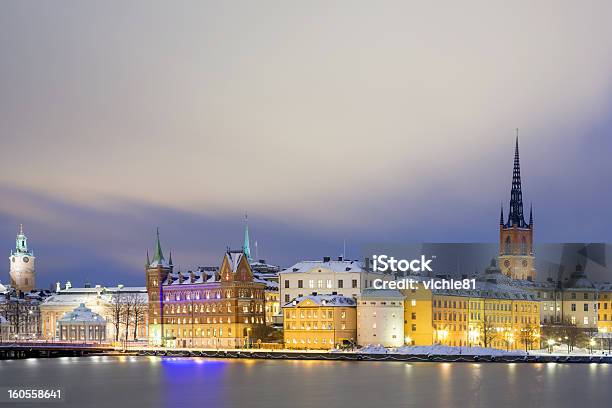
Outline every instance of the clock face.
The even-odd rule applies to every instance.
[[[504,262],[504,266],[507,267],[511,266],[510,265],[510,261],[509,260],[505,260]]]
[[[27,257],[23,257],[23,261],[24,263],[28,263],[29,262],[29,258]]]

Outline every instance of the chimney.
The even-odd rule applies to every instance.
[[[190,278],[190,283],[194,283],[195,281],[195,276],[194,272],[190,270],[189,272]]]
[[[327,256],[324,256],[323,258],[323,262],[325,262],[326,263],[331,261],[331,257]]]
[[[312,292],[312,296],[317,296],[317,292]]]
[[[338,261],[343,261],[343,256],[339,256],[338,259]]]

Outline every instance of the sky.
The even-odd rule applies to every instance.
[[[220,263],[225,247],[241,247],[244,213],[248,212],[252,243],[257,240],[259,257],[280,265],[341,254],[346,240],[346,256],[357,259],[360,247],[370,242],[494,242],[498,239],[499,203],[508,207],[515,133],[519,127],[524,201],[534,205],[536,242],[612,242],[610,163],[612,148],[612,3],[592,1],[588,7],[575,1],[505,2],[231,1],[132,2],[106,1],[2,1],[0,7],[0,246],[8,255],[21,222],[36,256],[39,287],[56,282],[144,285],[145,250],[152,250],[157,226],[164,246],[181,269]],[[8,280],[8,257],[0,281]]]

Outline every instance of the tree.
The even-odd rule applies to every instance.
[[[120,329],[123,322],[125,305],[123,293],[117,292],[110,297],[110,302],[106,305],[105,310],[106,308],[107,323],[110,323],[114,328],[114,340],[119,342]]]
[[[131,294],[128,304],[129,303],[131,309],[131,313],[133,320],[133,341],[137,340],[138,336],[138,329],[140,325],[145,323],[145,318],[147,314],[147,307],[148,305],[145,299],[144,299],[137,293]]]
[[[492,343],[498,336],[499,332],[491,320],[486,317],[489,317],[485,315],[484,320],[480,323],[479,327],[480,331],[480,338],[483,339],[483,347],[490,347]]]
[[[519,336],[521,341],[524,345],[526,352],[533,348],[533,343],[536,341],[538,332],[537,328],[534,326],[529,326],[521,328]]]
[[[575,346],[584,339],[584,333],[576,324],[571,322],[570,320],[566,319],[559,327],[559,335],[560,333],[559,341],[567,345],[568,353],[572,351]]]

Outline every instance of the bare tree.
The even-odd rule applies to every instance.
[[[110,298],[110,302],[106,306],[106,314],[108,318],[107,322],[111,324],[114,328],[114,340],[119,342],[119,335],[122,322],[123,324],[124,311],[125,307],[124,296],[119,292],[115,292]]]
[[[139,293],[135,293],[131,295],[129,303],[131,308],[131,313],[133,320],[133,340],[138,340],[138,329],[140,325],[145,324],[145,318],[147,314],[147,304],[146,300],[141,297]]]
[[[572,351],[575,346],[584,338],[584,332],[574,323],[566,319],[559,327],[560,341],[568,346],[568,353]]]
[[[533,344],[536,340],[538,331],[535,326],[529,326],[521,328],[519,336],[521,341],[524,345],[526,352],[533,348]]]
[[[484,316],[484,320],[480,324],[480,336],[483,340],[483,345],[486,349],[486,347],[490,347],[492,342],[496,339],[499,333],[491,320]]]

